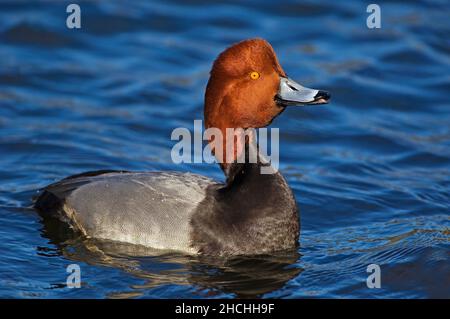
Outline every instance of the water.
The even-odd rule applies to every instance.
[[[0,297],[29,298],[69,298],[271,297],[450,298],[450,41],[450,7],[447,1],[381,1],[382,29],[372,31],[366,27],[366,5],[363,1],[260,2],[165,1],[151,2],[78,1],[82,9],[82,30],[70,30],[65,27],[65,2],[0,2]],[[96,169],[160,170],[172,169],[197,172],[218,179],[224,178],[217,166],[205,164],[175,165],[170,161],[171,129],[181,126],[192,128],[194,119],[202,119],[203,96],[210,66],[215,56],[231,43],[255,36],[264,37],[272,43],[284,68],[290,76],[307,86],[329,90],[332,94],[332,104],[320,107],[289,109],[272,124],[281,129],[281,169],[295,193],[301,212],[301,233],[299,251],[229,260],[149,253],[135,247],[72,237],[59,225],[46,224],[30,207],[38,189],[68,175]],[[78,262],[82,271],[82,289],[66,288],[66,266]],[[368,289],[366,267],[373,262],[381,267],[381,289]]]

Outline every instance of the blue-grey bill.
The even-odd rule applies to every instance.
[[[303,86],[291,79],[284,77],[280,77],[280,84],[278,93],[275,98],[278,103],[284,106],[293,105],[304,105],[319,104],[323,104],[327,103],[330,97],[329,93],[325,91],[315,89],[311,89]]]

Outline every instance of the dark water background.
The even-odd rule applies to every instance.
[[[78,1],[82,10],[82,30],[70,30],[65,27],[67,1],[30,2],[20,1],[0,1],[0,297],[38,298],[221,297],[320,297],[407,298],[450,297],[450,6],[448,1],[381,1],[382,29],[370,31],[366,26],[366,6],[371,2],[359,1],[269,1],[165,1]],[[210,66],[216,55],[231,43],[255,36],[264,37],[272,43],[284,68],[290,76],[307,86],[329,90],[333,95],[332,103],[325,107],[289,109],[272,124],[281,132],[281,169],[295,193],[301,212],[301,245],[298,251],[270,256],[228,260],[202,259],[174,254],[150,255],[133,247],[64,236],[52,225],[45,224],[30,207],[37,189],[68,175],[96,169],[159,170],[170,169],[192,171],[222,180],[222,174],[216,165],[173,165],[170,159],[170,133],[176,126],[193,127],[193,119],[202,119],[203,96]],[[66,289],[66,266],[78,262],[82,271],[82,289]],[[372,263],[380,264],[382,273],[382,289],[366,288],[366,266]]]

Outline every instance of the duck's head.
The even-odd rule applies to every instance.
[[[205,95],[205,108],[204,112],[206,128],[217,128],[221,130],[224,139],[222,145],[226,145],[226,128],[240,128],[244,129],[265,127],[288,106],[297,105],[323,104],[328,102],[330,95],[324,91],[306,88],[289,78],[280,65],[273,49],[269,43],[262,39],[249,39],[233,45],[220,54],[213,64]],[[229,163],[235,161],[244,146],[235,144],[233,157],[225,156],[226,147],[222,147],[224,154],[217,154],[223,162],[220,166],[226,171]],[[215,150],[214,140],[210,140],[211,150]]]

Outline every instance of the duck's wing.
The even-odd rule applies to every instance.
[[[70,177],[46,187],[36,201],[35,206],[44,216],[53,216],[67,222],[87,236],[144,245],[156,248],[181,250],[190,252],[190,219],[196,208],[205,199],[207,187],[217,184],[212,180],[196,174],[173,172],[149,172],[143,173],[133,172],[113,172],[109,171],[99,173],[91,172]]]
[[[45,188],[41,189],[39,195],[35,198],[33,198],[34,202],[34,208],[38,210],[45,217],[63,217],[58,215],[62,214],[60,205],[70,193],[79,187],[87,183],[91,182],[93,177],[95,177],[106,174],[116,174],[129,173],[128,171],[112,170],[95,170],[69,176],[59,181],[46,186]]]

